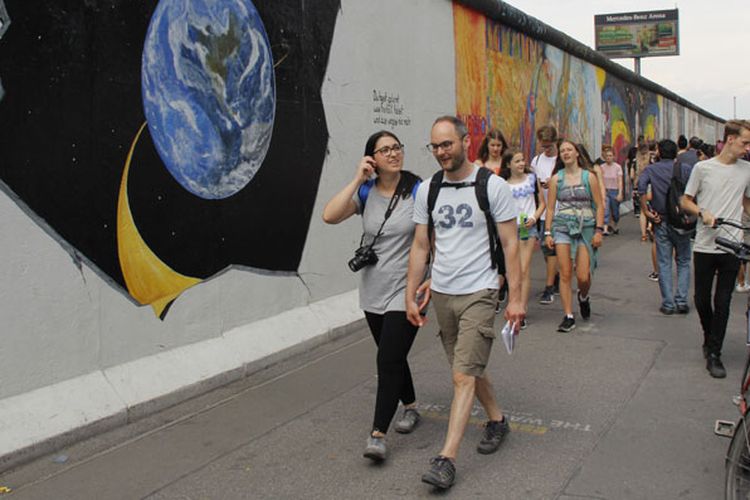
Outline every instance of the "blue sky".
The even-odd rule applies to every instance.
[[[726,119],[733,118],[733,96],[737,97],[737,118],[750,118],[750,0],[717,0],[710,2],[703,0],[689,0],[667,2],[658,0],[630,0],[626,2],[611,0],[513,0],[505,2],[515,7],[593,48],[594,44],[594,15],[599,14],[679,8],[680,56],[642,58],[641,71],[643,76],[663,86],[708,111]],[[615,59],[615,62],[633,70],[633,59]]]

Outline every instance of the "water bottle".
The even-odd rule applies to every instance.
[[[519,234],[520,240],[529,240],[529,232],[526,226],[528,216],[524,213],[520,213],[520,219]]]

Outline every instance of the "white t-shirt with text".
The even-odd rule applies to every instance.
[[[474,186],[457,188],[443,185],[438,195],[432,215],[434,223],[435,245],[435,255],[432,267],[432,290],[441,293],[456,295],[470,294],[484,289],[499,289],[497,270],[491,267],[490,251],[486,219],[478,204]],[[515,219],[517,215],[514,201],[507,182],[498,176],[492,175],[488,181],[488,195],[491,211],[496,222],[503,222]],[[418,189],[415,203],[413,220],[417,224],[428,224],[427,202],[430,180],[425,180]],[[479,167],[474,166],[473,171],[457,184],[475,182]]]

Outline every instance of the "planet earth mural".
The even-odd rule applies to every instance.
[[[275,90],[273,60],[267,35],[258,11],[250,0],[162,0],[154,11],[145,41],[142,60],[142,89],[144,109],[150,132],[159,155],[170,173],[188,191],[204,199],[222,199],[234,195],[251,181],[262,164],[268,150],[272,135],[275,107]]]

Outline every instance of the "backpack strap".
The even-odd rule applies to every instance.
[[[375,183],[375,179],[371,179],[359,186],[358,192],[358,197],[360,201],[361,211],[363,212],[365,207],[366,201],[370,191]]]
[[[498,261],[497,251],[500,246],[499,238],[496,225],[490,207],[488,195],[488,185],[489,179],[493,172],[486,168],[480,168],[477,173],[476,180],[474,185],[475,193],[479,207],[485,216],[487,227],[489,243],[492,269],[496,269],[499,265]]]
[[[590,182],[590,171],[585,169],[582,172],[582,182],[584,185],[591,200],[593,201],[593,197]]]
[[[434,221],[432,215],[443,180],[443,170],[441,169],[432,176],[429,187],[427,200],[428,222],[428,237],[431,242],[432,240],[432,235],[434,228]]]

